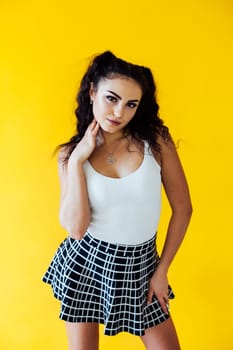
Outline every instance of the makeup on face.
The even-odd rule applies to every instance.
[[[142,92],[140,87],[137,82],[132,79],[118,78],[113,79],[104,79],[100,81],[96,90],[91,90],[90,95],[93,102],[93,113],[95,118],[98,122],[103,130],[110,133],[118,131],[125,127],[135,114],[141,98]]]
[[[128,99],[127,104],[130,108],[136,108],[139,102],[139,100],[137,99],[131,99],[133,100],[129,100]],[[115,92],[110,90],[105,90],[115,96],[115,98],[120,99],[118,100],[122,100],[122,97],[120,96]],[[107,96],[107,98],[113,101],[114,100],[114,96],[113,98],[110,94],[110,96]]]

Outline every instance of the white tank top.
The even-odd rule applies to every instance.
[[[87,183],[87,188],[91,212],[91,220],[87,229],[90,234],[96,238],[110,243],[131,245],[140,244],[152,238],[156,232],[160,216],[161,202],[161,178],[160,167],[150,150],[148,143],[144,140],[144,157],[140,166],[133,172],[122,178],[112,178],[101,174],[94,169],[88,160],[83,165]]]

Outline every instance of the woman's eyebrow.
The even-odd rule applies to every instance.
[[[106,90],[116,96],[117,98],[122,99],[118,94],[110,90]],[[134,100],[130,100],[127,102],[139,102],[139,100],[137,99],[132,99]]]

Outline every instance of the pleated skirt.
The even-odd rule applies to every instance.
[[[42,279],[46,283],[51,285],[54,296],[61,301],[60,319],[71,322],[93,322],[105,325],[104,330],[104,335],[115,335],[120,332],[128,332],[132,334],[142,336],[147,328],[157,325],[169,318],[169,314],[164,313],[156,297],[153,296],[152,303],[147,306],[147,297],[149,280],[159,263],[159,257],[156,250],[155,237],[139,245],[132,245],[114,244],[96,239],[90,233],[86,232],[83,238],[79,240],[69,237],[65,238],[58,248],[49,266]],[[170,300],[174,298],[174,294],[169,284],[168,296]]]

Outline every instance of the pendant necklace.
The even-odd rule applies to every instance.
[[[106,159],[106,162],[109,164],[114,164],[116,162],[116,158],[114,157],[113,153],[109,153]]]
[[[105,160],[106,162],[107,163],[111,165],[116,163],[117,160],[115,156],[114,157],[114,152],[116,151],[119,146],[119,141],[117,145],[114,150],[115,151],[110,152],[106,150],[104,151],[108,154]]]

